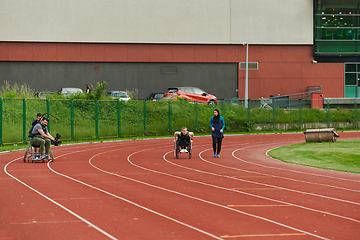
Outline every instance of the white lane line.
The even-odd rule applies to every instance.
[[[9,176],[18,182],[22,184],[31,190],[35,192],[46,199],[60,207],[74,216],[100,232],[107,236],[111,239],[116,239],[116,238],[107,233],[98,227],[82,217],[68,209],[54,200],[50,198],[33,188],[22,181],[18,179],[9,173],[7,170],[8,165],[13,162],[17,160],[23,159],[23,157],[21,157],[8,162],[4,167],[4,172]],[[73,152],[68,152],[64,154],[60,155],[54,158],[56,159],[62,156],[70,155],[71,154],[85,152],[89,150],[84,150],[83,147],[79,146],[80,147],[75,147],[75,150],[79,148],[81,149],[82,147],[82,150],[78,150]],[[103,147],[94,148],[97,150],[107,148],[109,148],[109,146]],[[135,148],[139,146],[133,146],[135,147],[129,147],[131,148]],[[118,145],[114,146],[114,145],[111,147],[118,147]],[[47,162],[48,166],[49,166],[50,162]]]
[[[328,239],[321,236],[316,235],[312,233],[299,229],[280,223],[260,216],[255,215],[245,212],[226,206],[222,205],[209,201],[192,196],[179,192],[154,185],[134,179],[114,173],[106,171],[97,167],[93,165],[91,161],[96,155],[95,155],[89,160],[89,164],[100,171],[101,171],[110,175],[112,175],[129,180],[145,185],[151,187],[176,194],[182,196],[212,205],[232,211],[240,213],[244,215],[248,216],[269,222],[286,228],[289,229],[309,235],[313,236],[320,239]],[[148,150],[152,150],[150,149],[144,149],[146,150],[141,150],[133,153],[128,156],[128,162],[133,165],[137,167],[145,170],[170,176],[174,177],[173,175],[169,174],[164,174],[164,173],[149,169],[139,166],[130,161],[130,157],[135,154]],[[165,158],[165,155],[169,153],[169,152],[162,157]],[[175,178],[181,178],[176,176],[175,176]]]
[[[239,181],[258,185],[263,186],[275,188],[280,188],[287,191],[294,192],[306,195],[309,195],[313,196],[332,200],[336,201],[343,202],[356,205],[360,205],[360,203],[355,202],[347,200],[335,198],[318,194],[310,193],[296,190],[279,186],[262,183],[257,182],[238,178],[230,176],[212,173],[213,172],[208,172],[196,169],[190,168],[172,163],[173,164],[186,169],[211,175],[227,178]],[[210,150],[208,149],[201,151],[199,154],[200,159],[204,161],[204,162],[208,162],[200,155],[204,152]],[[170,161],[167,162],[171,163]]]
[[[181,177],[174,175],[149,169],[136,165],[132,163],[133,165],[143,169],[149,171],[180,179],[185,181],[192,182],[203,185],[207,186],[224,190],[231,191],[258,198],[275,202],[285,204],[291,205],[299,208],[328,215],[360,223],[360,220],[355,219],[340,215],[311,208],[295,204],[266,197],[249,193],[242,191],[230,188],[227,188],[215,185],[202,182],[186,178]],[[224,177],[236,180],[240,180],[239,179],[233,178],[226,176],[207,172],[182,166],[169,161],[164,157],[168,154],[173,152],[171,151],[165,154],[163,158],[167,162],[176,166],[193,171],[197,172],[204,173],[220,177]]]
[[[319,174],[307,172],[300,171],[296,170],[274,167],[266,165],[253,162],[244,160],[245,159],[237,159],[240,161],[250,164],[263,167],[265,168],[274,169],[291,172],[302,174],[315,176],[324,178],[328,178],[333,179],[345,181],[354,182],[360,183],[360,180],[357,180],[340,177],[336,177],[328,175]],[[276,148],[273,148],[266,151],[265,155],[271,159],[279,161],[279,160],[273,158],[268,155],[268,152]],[[286,142],[273,142],[270,144],[264,144],[266,145],[277,144],[281,144]],[[246,148],[242,148],[241,149],[237,149],[236,151],[241,150]],[[248,148],[253,147],[255,146],[249,146]],[[312,168],[308,166],[304,166],[310,168]],[[332,170],[327,170],[330,171]],[[348,173],[351,174],[353,173]]]
[[[111,239],[117,240],[115,239],[118,239],[114,237],[108,233],[103,230],[84,218],[74,212],[45,195],[32,187],[23,182],[14,176],[8,173],[7,168],[8,165],[13,162],[20,159],[23,159],[23,157],[12,160],[4,166],[4,172],[9,176],[26,187],[43,197],[56,205],[72,215],[79,219],[83,222],[87,224],[95,229],[104,235]]]
[[[243,172],[251,173],[259,175],[268,176],[292,181],[305,183],[309,184],[322,186],[329,187],[337,189],[339,189],[347,191],[358,192],[360,193],[360,190],[351,189],[332,185],[325,184],[314,182],[310,182],[286,177],[258,172],[251,171],[249,170],[245,170],[220,164],[214,162],[208,161],[203,158],[201,158],[204,162],[225,168]],[[270,168],[280,170],[286,170],[288,169],[284,169],[272,167],[268,167],[268,166],[250,162],[247,161],[239,158],[235,156],[235,152],[239,151],[240,150],[246,149],[254,147],[274,144],[272,143],[268,143],[266,144],[262,144],[249,146],[237,149],[232,152],[232,156],[236,159],[243,162],[252,164],[267,168]],[[297,172],[309,175],[313,175],[312,174],[298,171]],[[212,149],[207,149],[210,150]]]
[[[69,179],[76,182],[88,187],[96,190],[126,202],[130,204],[135,206],[152,213],[167,219],[184,226],[204,234],[216,239],[221,240],[223,239],[210,233],[204,231],[193,226],[187,224],[175,219],[168,216],[155,211],[136,203],[122,197],[116,195],[104,190],[91,185],[66,175],[58,172],[51,168],[49,162],[48,164],[48,168],[53,172],[56,174]],[[108,153],[110,151],[106,151],[106,152],[95,154],[91,159],[99,155],[104,153]],[[112,151],[116,151],[114,150],[109,150]]]
[[[50,221],[40,222],[36,221],[28,222],[15,223],[11,223],[9,224],[16,225],[23,225],[40,224],[55,224],[72,223],[80,223],[83,221],[78,220],[75,220],[71,221]]]
[[[360,190],[350,189],[332,185],[325,184],[314,182],[310,182],[302,180],[295,179],[286,177],[258,172],[251,171],[249,170],[245,170],[220,164],[214,162],[208,161],[201,157],[200,157],[204,162],[221,167],[238,171],[249,173],[266,176],[288,180],[292,181],[305,183],[309,184],[322,186],[329,187],[337,189],[339,189],[347,191],[358,192],[360,193]],[[237,149],[232,152],[232,156],[236,159],[246,163],[248,162],[235,156],[234,153],[240,150],[246,149],[251,147],[262,146],[262,143],[258,145],[250,146]],[[203,152],[212,149],[209,149],[202,151]],[[259,165],[260,164],[252,163],[255,165]],[[283,169],[279,169],[275,168],[275,169],[279,170]],[[274,167],[270,167],[268,168],[272,168]],[[306,174],[308,173],[303,173]]]

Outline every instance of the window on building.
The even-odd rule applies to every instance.
[[[316,0],[314,6],[315,10],[314,23],[314,56],[360,56],[360,0]]]
[[[345,63],[345,98],[356,98],[360,97],[360,63]]]

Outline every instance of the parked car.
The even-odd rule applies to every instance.
[[[114,99],[118,99],[124,101],[126,101],[131,100],[126,91],[111,91],[107,93],[107,96],[109,96]]]
[[[164,93],[152,93],[146,98],[145,99],[145,100],[150,101],[159,101],[163,99],[164,95]]]
[[[175,88],[168,88],[168,92],[164,94],[164,98],[167,99],[175,99],[178,97],[186,99],[188,101],[207,103],[210,105],[217,105],[218,101],[216,97],[213,95],[209,94],[201,89],[200,89],[196,87],[179,87]]]
[[[58,93],[58,95],[68,96],[70,95],[83,93],[83,90],[79,88],[64,88],[60,89],[57,93]]]
[[[35,97],[42,98],[46,98],[47,95],[52,95],[55,93],[51,92],[37,92],[35,95]]]

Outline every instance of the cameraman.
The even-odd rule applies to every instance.
[[[32,122],[32,127],[36,125],[38,122],[39,124],[42,118],[42,114],[41,113],[37,113],[36,118],[37,119]]]
[[[55,138],[51,136],[49,132],[48,133],[47,125],[49,121],[48,117],[43,117],[41,121],[35,125],[32,131],[32,135],[31,144],[34,145],[39,145],[40,147],[41,159],[46,159],[49,157],[49,153],[51,141],[55,141]],[[45,156],[44,153],[44,146],[45,148]]]

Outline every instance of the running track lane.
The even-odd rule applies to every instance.
[[[54,163],[22,163],[24,151],[0,154],[0,162],[4,170],[0,176],[1,196],[0,201],[0,239],[176,239],[280,239],[352,239],[356,239],[360,232],[360,175],[317,169],[289,164],[268,158],[265,151],[276,147],[304,141],[304,134],[265,134],[267,135],[226,136],[220,159],[211,157],[211,137],[195,137],[193,159],[188,159],[186,154],[181,154],[179,159],[174,159],[172,139],[161,139],[64,146],[52,148],[56,159]],[[353,138],[360,138],[360,133],[340,133],[340,139]]]

